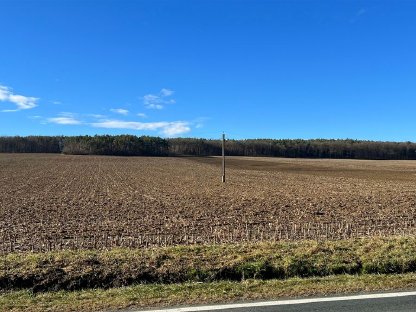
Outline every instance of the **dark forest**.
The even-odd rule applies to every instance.
[[[123,135],[97,135],[95,136],[54,136],[0,137],[0,152],[7,153],[59,153],[77,155],[107,155],[130,156],[210,156],[221,155],[221,140],[186,138],[165,138],[145,136]],[[226,155],[233,156],[258,156],[304,158],[335,158],[358,159],[416,159],[416,143],[408,142],[388,142],[342,139],[314,139],[310,140],[296,139],[249,139],[245,140],[226,140]]]

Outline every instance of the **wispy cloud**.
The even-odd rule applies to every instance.
[[[1,85],[0,86],[0,102],[8,102],[13,104],[16,105],[16,109],[6,109],[1,111],[4,112],[14,112],[22,110],[31,109],[37,106],[37,104],[38,98],[25,96],[13,93],[11,88]]]
[[[77,125],[82,123],[80,121],[75,119],[71,117],[55,117],[53,118],[49,118],[48,120],[49,122],[64,125]]]
[[[91,117],[92,117],[96,119],[100,119],[107,118],[107,116],[100,114],[87,114],[84,116]]]
[[[148,94],[143,97],[143,102],[146,108],[151,109],[163,109],[166,104],[173,104],[177,102],[174,99],[170,98],[173,95],[174,91],[169,89],[164,88],[157,94]]]
[[[55,117],[49,118],[46,120],[50,123],[53,123],[63,125],[78,125],[82,124],[82,121],[81,121],[77,118],[75,114],[69,113],[60,113],[59,116]]]
[[[40,116],[32,117],[32,119],[39,119],[41,123],[45,124],[76,125],[82,125],[96,128],[117,129],[122,129],[140,131],[153,131],[163,136],[170,137],[178,136],[190,132],[192,127],[202,127],[203,118],[195,121],[164,121],[144,122],[138,120],[149,117],[145,113],[141,112],[136,114],[136,120],[125,120],[120,116],[116,118],[99,114],[79,114],[66,112],[62,112],[57,115],[49,118],[45,118]],[[157,94],[148,94],[143,97],[143,102],[146,108],[161,109],[167,104],[172,104],[176,102],[172,97],[175,91],[164,88]],[[129,115],[133,117],[129,110],[122,108],[112,108],[108,110],[113,113],[125,116]]]
[[[160,94],[163,96],[167,96],[165,97],[173,95],[174,91],[169,89],[163,88],[162,88],[160,92]]]
[[[200,118],[196,118],[192,123],[194,126],[195,124],[195,128],[199,129],[204,127],[204,123],[208,120],[210,119],[206,117],[198,117]]]
[[[366,13],[368,11],[366,9],[362,8],[356,13],[356,16],[360,16]]]
[[[181,121],[167,122],[137,122],[133,121],[111,120],[102,120],[97,122],[91,123],[91,126],[100,128],[121,129],[141,130],[148,131],[158,131],[162,134],[166,136],[174,136],[186,133],[192,130],[191,129],[188,122]]]
[[[356,12],[354,16],[350,19],[350,23],[354,23],[358,21],[356,20],[359,20],[363,15],[367,13],[367,9],[363,8],[362,8],[357,11]]]
[[[119,108],[115,109],[110,109],[111,112],[123,115],[128,115],[129,111],[125,109]]]
[[[164,107],[161,102],[160,99],[160,97],[155,95],[150,94],[143,96],[143,101],[146,108],[151,109],[161,109]]]

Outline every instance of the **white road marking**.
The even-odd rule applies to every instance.
[[[389,298],[411,296],[416,296],[416,290],[411,292],[382,293],[374,294],[354,295],[350,296],[334,297],[312,298],[301,299],[285,300],[272,301],[258,302],[247,303],[227,304],[220,305],[202,306],[188,307],[154,310],[140,311],[141,312],[183,312],[206,311],[229,309],[272,306],[289,305],[303,304],[310,303],[327,302],[370,299]],[[140,312],[138,310],[135,312]]]

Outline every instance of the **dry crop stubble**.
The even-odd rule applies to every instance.
[[[0,253],[70,249],[97,249],[117,247],[141,247],[201,243],[215,243],[272,240],[323,239],[339,239],[352,237],[415,234],[416,197],[414,191],[416,179],[416,161],[323,160],[231,157],[227,159],[227,183],[221,184],[221,159],[213,157],[201,158],[73,156],[46,154],[0,154]]]

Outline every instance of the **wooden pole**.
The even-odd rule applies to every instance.
[[[222,138],[222,182],[225,183],[225,133],[223,133]]]

